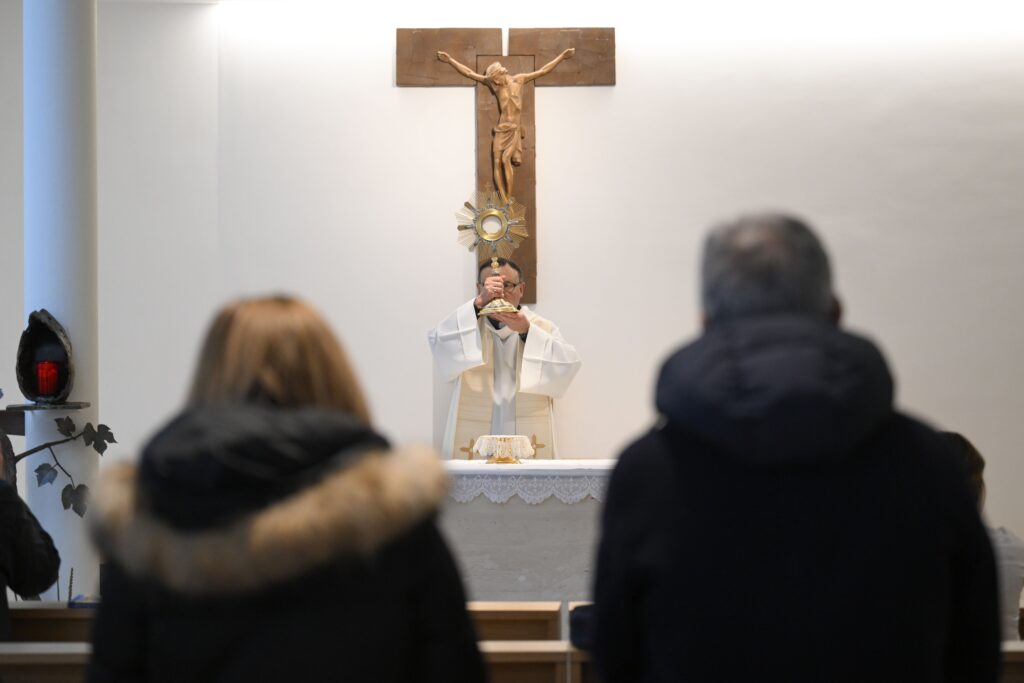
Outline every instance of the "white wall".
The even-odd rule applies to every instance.
[[[132,457],[147,435],[182,403],[197,345],[214,308],[227,295],[226,248],[221,242],[217,211],[218,173],[218,27],[210,5],[193,5],[101,3],[98,20],[98,86],[100,375],[101,419],[111,426],[121,445],[107,453],[114,457]]]
[[[21,3],[10,0],[0,0],[0,107],[0,388],[4,393],[0,406],[23,402],[16,380],[14,360],[21,332],[27,322],[23,317],[23,255],[22,106],[22,18]],[[23,447],[23,438],[13,436],[12,441],[16,452]]]
[[[709,223],[746,208],[791,207],[818,225],[831,249],[850,325],[879,339],[896,371],[900,406],[972,438],[988,458],[992,518],[1024,531],[1023,466],[1015,451],[1023,441],[1020,352],[1024,332],[1018,300],[1024,280],[1015,260],[1024,247],[1024,23],[1012,3],[975,3],[970,13],[955,3],[826,3],[788,2],[677,3],[674,17],[649,0],[611,6],[523,2],[513,12],[462,0],[439,4],[400,2],[347,14],[341,2],[224,0],[219,4],[104,2],[100,14],[101,415],[123,443],[106,457],[129,457],[151,430],[181,402],[201,329],[217,305],[231,295],[286,290],[308,297],[330,317],[357,362],[379,424],[397,441],[430,440],[430,363],[424,332],[470,292],[472,258],[455,244],[454,212],[473,188],[473,91],[394,88],[394,28],[401,26],[616,26],[618,83],[614,88],[540,89],[537,94],[540,312],[554,319],[586,359],[572,392],[557,406],[562,453],[577,457],[609,457],[651,421],[652,381],[661,358],[698,330],[695,265],[702,233]],[[18,2],[0,0],[0,201],[6,286],[0,294],[0,357],[13,358],[21,311],[20,261],[5,249],[20,239],[20,55]],[[12,362],[0,365],[0,385],[15,399]]]

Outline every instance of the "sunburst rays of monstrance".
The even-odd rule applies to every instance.
[[[517,202],[512,196],[507,203],[502,204],[496,191],[476,191],[456,214],[458,222],[458,242],[473,252],[481,245],[491,249],[491,266],[494,274],[499,274],[498,259],[510,257],[520,244],[521,240],[529,236],[526,224],[526,206]],[[492,300],[479,312],[478,317],[497,313],[515,313],[517,309],[502,297]]]

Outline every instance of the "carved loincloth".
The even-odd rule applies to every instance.
[[[511,123],[503,123],[493,128],[494,141],[493,143],[494,151],[499,157],[503,163],[511,159],[513,164],[518,165],[521,161],[523,146],[523,138],[525,134],[519,125]]]

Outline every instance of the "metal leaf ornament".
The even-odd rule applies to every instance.
[[[101,456],[107,448],[108,443],[116,443],[113,433],[108,426],[101,424],[95,429],[91,423],[87,423],[82,433],[83,440],[86,446],[92,446]]]
[[[37,486],[52,484],[62,472],[71,481],[62,490],[61,501],[65,510],[69,509],[83,517],[88,508],[89,490],[87,484],[77,484],[69,471],[63,467],[54,449],[55,447],[81,438],[86,446],[93,448],[98,454],[103,455],[110,443],[117,443],[112,431],[105,423],[94,427],[92,423],[86,423],[82,430],[76,433],[76,425],[70,417],[55,418],[57,430],[63,438],[38,445],[13,457],[14,462],[44,450],[48,451],[53,462],[40,464],[35,470]]]
[[[62,491],[62,504],[65,510],[70,508],[82,518],[87,510],[88,504],[89,488],[84,484],[80,484],[76,486],[72,484],[67,484]]]
[[[52,484],[56,479],[59,473],[59,471],[51,463],[43,463],[36,468],[35,471],[38,486],[42,486],[48,484]]]
[[[58,432],[65,437],[72,437],[76,429],[76,427],[73,421],[70,417],[56,418],[55,420]]]

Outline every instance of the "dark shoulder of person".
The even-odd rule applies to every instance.
[[[8,588],[21,595],[36,595],[49,587],[57,580],[60,558],[49,534],[43,529],[15,489],[7,481],[0,481],[0,570]]]
[[[5,503],[16,500],[20,501],[21,500],[14,488],[10,483],[4,480],[0,479],[0,502]]]
[[[971,503],[965,468],[944,439],[929,426],[911,417],[897,413],[877,433],[875,443],[867,446],[885,449],[895,468],[903,468],[905,475],[915,477],[915,486],[922,495],[938,494],[934,500],[959,506]]]

